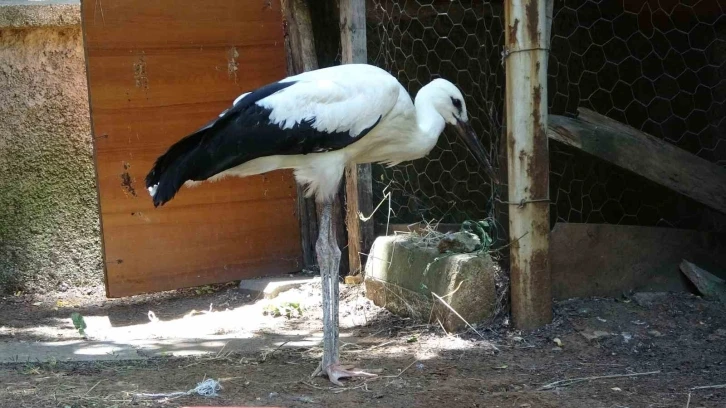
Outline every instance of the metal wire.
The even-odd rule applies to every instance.
[[[504,65],[506,60],[510,55],[523,52],[536,51],[550,51],[550,49],[548,48],[537,47],[535,48],[515,49],[511,50],[507,47],[506,46],[504,50],[502,53],[502,65]]]
[[[726,167],[726,10],[715,0],[642,2],[618,0],[556,0],[554,10],[548,77],[549,108],[551,114],[575,114],[579,106],[587,108],[648,133],[716,164]],[[550,142],[551,160],[550,188],[552,221],[623,224],[651,226],[666,226],[707,230],[726,230],[726,221],[723,216],[694,201],[640,177],[583,154],[576,150]]]
[[[715,0],[686,0],[635,2],[620,0],[555,0],[548,68],[548,99],[550,114],[574,115],[579,107],[585,107],[658,137],[717,165],[726,166],[726,7]],[[438,75],[454,82],[464,93],[469,114],[484,145],[489,147],[491,161],[497,169],[502,125],[505,51],[502,3],[455,0],[373,0],[367,16],[369,62],[389,70],[413,94]],[[688,198],[631,173],[551,141],[550,146],[550,172],[551,222],[582,222],[677,227],[726,232],[726,217]],[[394,223],[410,223],[422,221],[458,222],[495,216],[497,192],[453,134],[445,133],[429,157],[390,168],[374,166],[374,199],[380,202],[389,183]],[[373,216],[377,222],[384,222],[388,214],[382,211]]]
[[[493,167],[498,168],[498,148],[502,126],[504,72],[499,60],[503,50],[502,5],[483,2],[418,0],[414,1],[397,1],[373,0],[367,16],[368,48],[369,62],[387,70],[397,77],[412,95],[436,77],[442,77],[455,83],[465,96],[465,102],[471,123],[488,151]],[[437,145],[426,158],[389,168],[377,165],[373,166],[374,202],[382,200],[384,187],[389,186],[393,211],[391,223],[410,223],[422,221],[459,222],[469,219],[484,219],[493,217],[495,191],[479,166],[453,133],[445,132]],[[386,212],[379,212],[375,217],[377,222],[385,222]]]

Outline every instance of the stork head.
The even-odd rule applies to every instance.
[[[452,83],[442,78],[439,78],[432,81],[425,87],[425,91],[422,89],[437,111],[443,118],[447,124],[456,126],[460,122],[468,123],[468,118],[467,111],[463,95],[457,87]]]
[[[454,127],[459,137],[467,147],[480,165],[482,165],[493,182],[497,183],[498,179],[488,159],[487,154],[476,134],[469,121],[466,107],[463,95],[459,89],[452,83],[444,79],[438,78],[426,85],[419,93],[423,92],[425,96],[448,125],[450,125]]]

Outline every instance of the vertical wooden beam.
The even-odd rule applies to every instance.
[[[318,65],[310,11],[305,0],[280,0],[284,18],[285,36],[286,46],[288,53],[288,74],[293,75],[303,72],[317,69]]]
[[[549,161],[547,130],[547,78],[548,46],[546,21],[547,7],[545,0],[505,0],[505,38],[507,141],[509,221],[511,289],[513,323],[519,329],[531,329],[550,323],[552,319],[552,303],[549,252]]]
[[[284,19],[283,24],[285,28],[285,44],[287,51],[287,66],[288,76],[319,68],[318,67],[310,10],[305,0],[280,0]],[[297,182],[298,214],[300,222],[304,266],[311,269],[316,263],[315,245],[318,235],[318,217],[314,198],[304,198],[304,190]]]
[[[374,226],[372,221],[362,222],[359,217],[359,212],[368,216],[372,210],[372,177],[370,163],[349,167],[346,171],[346,221],[348,229],[348,242],[350,275],[359,274],[365,261],[361,255],[367,253],[371,246],[374,235]],[[367,63],[366,34],[366,15],[365,0],[340,0],[340,19],[341,41],[342,63]]]

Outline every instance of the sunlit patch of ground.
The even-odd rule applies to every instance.
[[[7,300],[0,307],[2,349],[48,344],[60,349],[62,342],[49,342],[54,335],[68,343],[72,353],[84,353],[85,362],[67,362],[38,355],[0,366],[0,401],[12,401],[16,406],[49,407],[107,407],[231,405],[303,407],[315,406],[458,407],[686,407],[690,393],[690,407],[726,407],[726,368],[726,306],[685,294],[656,295],[646,304],[629,298],[574,300],[557,304],[553,324],[533,332],[523,333],[512,329],[502,320],[466,333],[446,334],[438,327],[395,317],[367,301],[360,287],[341,287],[341,359],[358,367],[383,369],[378,379],[348,382],[344,388],[333,387],[324,378],[308,378],[321,357],[320,336],[321,329],[320,288],[313,283],[272,300],[252,299],[232,285],[109,301],[100,296],[79,297],[75,307],[56,307],[52,301],[35,299]],[[218,379],[223,387],[213,400],[190,394],[162,402],[143,399],[139,394],[187,391],[206,378]],[[85,316],[87,340],[74,328],[69,315],[75,311]],[[107,350],[131,346],[130,354]]]

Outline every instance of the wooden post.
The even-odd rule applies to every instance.
[[[547,131],[547,71],[548,45],[546,21],[547,5],[545,0],[505,0],[505,29],[506,103],[509,221],[512,315],[514,326],[520,329],[531,329],[550,323],[552,319],[552,303],[549,255],[549,162]]]
[[[281,0],[285,31],[285,43],[287,54],[287,67],[288,75],[292,75],[318,68],[310,11],[305,0]],[[318,217],[314,198],[304,198],[304,189],[296,182],[298,202],[298,215],[300,222],[303,259],[306,268],[310,268],[316,265],[315,243],[318,237]]]
[[[373,208],[372,201],[372,177],[370,163],[349,167],[346,171],[346,221],[348,229],[348,243],[350,275],[360,274],[364,260],[361,255],[367,253],[372,244],[374,233],[374,226],[372,221],[362,222],[359,217],[359,212],[369,216]],[[340,0],[340,19],[342,63],[367,63],[365,0]]]

